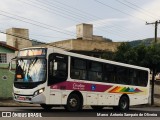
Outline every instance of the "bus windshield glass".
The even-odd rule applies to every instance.
[[[35,58],[26,59],[22,59],[22,58],[17,60],[17,66],[16,71],[15,82],[37,82],[44,81],[46,76],[46,59],[42,58],[44,59],[37,58],[39,57],[35,57]]]

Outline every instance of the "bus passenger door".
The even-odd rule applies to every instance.
[[[57,53],[53,53],[49,55],[48,70],[48,86],[50,86],[50,104],[61,104],[62,102],[62,93],[66,88],[65,80],[66,82],[68,75],[68,56],[59,54]]]

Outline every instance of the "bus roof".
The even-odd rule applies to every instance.
[[[143,70],[149,71],[149,68],[138,66],[124,63],[113,61],[100,58],[98,58],[90,56],[79,54],[71,52],[66,51],[66,50],[54,47],[31,47],[27,48],[21,49],[22,50],[36,48],[48,48],[49,51],[62,54],[68,55],[74,57],[78,57],[79,58],[91,60],[99,62],[108,63],[115,65],[123,66],[126,67],[138,69]]]

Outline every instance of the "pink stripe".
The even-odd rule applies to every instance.
[[[109,85],[105,85],[95,84],[90,83],[76,82],[67,81],[63,82],[56,84],[50,86],[51,89],[60,89],[69,90],[73,90],[88,91],[103,92],[107,90],[113,86]]]

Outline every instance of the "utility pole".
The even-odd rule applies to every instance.
[[[156,74],[155,68],[153,68],[152,75],[152,83],[151,96],[151,105],[154,105],[154,91],[155,77],[155,72]],[[160,21],[156,21],[152,23],[147,23],[146,21],[146,25],[154,24],[155,26],[155,43],[157,43],[157,31],[158,25],[160,22]]]
[[[160,23],[160,19],[159,21],[156,21],[152,23],[147,23],[146,21],[146,25],[155,24],[155,43],[157,43],[157,32],[158,24]]]

